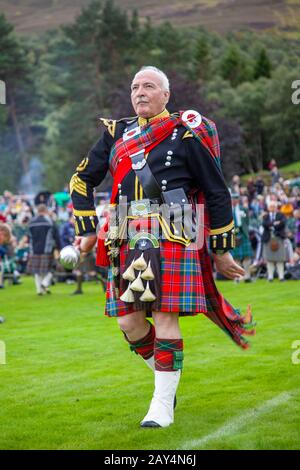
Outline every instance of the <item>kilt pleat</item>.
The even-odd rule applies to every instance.
[[[205,291],[204,291],[202,271],[197,250],[190,250],[179,244],[166,241],[162,241],[160,245],[161,277],[161,312],[176,312],[182,315],[194,315],[200,312],[206,311]],[[111,269],[109,272],[107,290],[106,314],[109,316],[121,316],[135,311],[134,307],[119,300],[112,299],[112,280]],[[120,272],[123,273],[125,269],[125,263],[128,251],[128,245],[124,244],[120,250]],[[122,289],[119,294],[122,295]]]
[[[161,265],[161,303],[160,312],[166,312],[179,313],[180,316],[196,315],[202,312],[206,316],[231,337],[234,342],[243,348],[248,348],[248,343],[243,335],[251,335],[255,333],[254,326],[252,320],[246,324],[245,318],[241,316],[239,310],[234,308],[220,293],[215,285],[210,258],[206,246],[200,250],[188,249],[182,245],[163,240],[160,245]],[[109,268],[106,297],[106,305],[105,314],[112,317],[122,316],[136,311],[132,304],[127,304],[118,299],[114,299],[112,274]],[[123,244],[120,249],[120,272],[124,273],[125,262],[128,251],[128,244]],[[121,289],[120,296],[123,293]]]
[[[28,274],[46,274],[52,270],[53,263],[53,259],[54,259],[52,254],[31,254],[29,257],[26,270]]]

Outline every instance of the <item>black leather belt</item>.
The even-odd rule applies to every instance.
[[[150,168],[145,157],[145,153],[144,148],[143,150],[131,155],[130,156],[132,163],[132,167],[142,187],[146,197],[150,199],[152,203],[161,203],[161,189]]]

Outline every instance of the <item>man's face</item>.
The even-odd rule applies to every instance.
[[[133,107],[137,115],[144,118],[150,118],[160,113],[164,110],[169,98],[170,93],[162,88],[162,82],[160,77],[155,71],[147,70],[138,73],[133,80],[131,87],[131,99]]]
[[[270,203],[268,207],[269,212],[276,212],[277,208],[277,205],[273,203]]]

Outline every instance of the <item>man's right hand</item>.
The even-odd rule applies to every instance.
[[[222,255],[212,254],[216,269],[219,273],[228,278],[233,280],[242,278],[245,274],[245,270],[239,265],[235,262],[230,252],[227,252]]]
[[[94,247],[96,243],[97,239],[97,236],[95,235],[90,235],[85,237],[79,236],[75,238],[74,245],[81,253],[87,253],[91,251]]]

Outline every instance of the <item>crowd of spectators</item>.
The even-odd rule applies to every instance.
[[[300,279],[300,186],[292,186],[281,177],[275,162],[270,162],[270,184],[266,185],[263,177],[251,178],[243,184],[238,174],[233,177],[230,185],[236,234],[236,247],[231,254],[243,265],[246,272],[244,280],[250,282],[260,277],[265,278],[271,282],[276,274],[281,281],[292,279]],[[51,282],[77,283],[75,294],[82,294],[82,281],[96,278],[100,279],[105,289],[105,274],[95,267],[95,252],[88,257],[75,272],[66,272],[57,261],[59,250],[65,246],[73,243],[75,236],[74,220],[72,214],[72,204],[67,190],[54,194],[44,191],[35,196],[15,195],[6,190],[0,197],[0,229],[4,226],[10,230],[11,234],[9,241],[0,236],[0,290],[8,283],[15,285],[22,283],[22,275],[28,274],[28,260],[32,254],[33,242],[29,226],[37,215],[38,209],[43,204],[47,209],[46,215],[57,231],[58,237],[54,251],[54,262],[52,268],[55,274]],[[97,213],[100,220],[108,200],[109,194],[102,194],[97,197]],[[49,288],[36,292],[41,295],[50,292]]]
[[[7,236],[0,238],[0,290],[9,284],[16,285],[21,284],[23,275],[33,274],[36,282],[37,294],[42,295],[52,292],[49,287],[56,282],[78,283],[74,294],[82,294],[82,281],[93,279],[100,280],[104,287],[105,274],[95,267],[95,252],[91,253],[81,264],[77,271],[69,272],[63,269],[58,261],[60,249],[74,242],[75,236],[75,228],[70,197],[67,191],[53,194],[47,191],[42,191],[34,197],[26,195],[16,195],[6,190],[0,197],[0,232],[2,227]],[[100,219],[109,195],[105,193],[101,193],[95,198],[98,203],[97,212]]]

